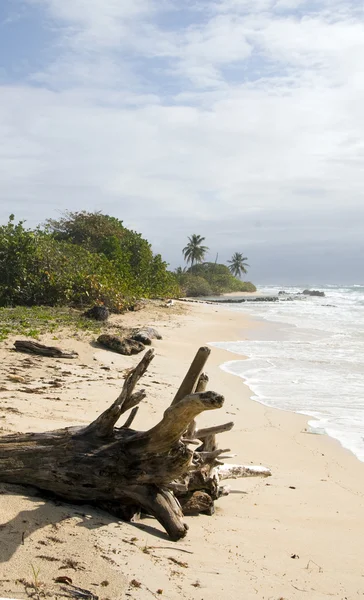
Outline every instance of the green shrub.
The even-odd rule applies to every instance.
[[[34,231],[25,228],[23,222],[15,223],[12,215],[7,225],[0,227],[0,306],[67,305],[81,308],[94,303],[102,303],[115,312],[121,312],[139,297],[164,296],[177,297],[180,292],[176,277],[167,270],[167,265],[159,255],[153,255],[150,245],[140,235],[123,228],[118,220],[98,214],[81,213],[81,229],[70,228],[70,235],[66,235],[65,228],[60,232],[48,225],[45,231],[38,228]],[[85,215],[89,215],[92,229],[83,230],[89,222]],[[107,225],[111,231],[102,229],[100,225]],[[99,230],[100,238],[95,234]],[[105,233],[112,233],[108,238]]]
[[[208,283],[210,290],[210,294],[218,295],[236,291],[236,292],[255,291],[256,289],[254,285],[250,283],[243,282],[232,275],[229,269],[226,265],[207,262],[201,264],[197,264],[189,268],[185,273],[177,270],[177,277],[182,286],[183,277],[187,275],[202,278]]]
[[[98,212],[90,213],[83,211],[79,212],[68,212],[59,220],[48,220],[46,224],[47,229],[55,239],[80,244],[91,252],[101,254],[108,259],[123,282],[130,295],[137,297],[178,296],[180,292],[177,281],[174,275],[168,272],[167,265],[158,254],[154,255],[150,244],[140,234],[126,228],[120,220]]]
[[[182,293],[186,296],[203,296],[218,295],[231,292],[256,292],[256,287],[251,283],[242,281],[233,276],[227,266],[222,264],[208,263],[202,263],[193,266],[186,270],[184,270],[180,267],[176,269],[175,274],[176,279],[182,289]]]
[[[237,290],[237,291],[253,293],[257,291],[257,289],[255,285],[253,283],[249,282],[240,282],[241,284],[241,288]]]
[[[208,296],[213,294],[212,290],[208,282],[202,277],[189,274],[185,274],[185,275],[180,281],[180,285],[183,295],[187,297],[199,297]]]

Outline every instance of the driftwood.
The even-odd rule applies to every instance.
[[[30,485],[53,493],[69,502],[93,504],[128,521],[141,511],[154,516],[162,525],[174,541],[186,535],[187,527],[183,519],[183,506],[188,514],[202,512],[213,514],[215,500],[229,491],[219,483],[226,478],[229,466],[222,467],[221,456],[229,450],[207,450],[203,448],[207,436],[211,434],[210,429],[195,430],[203,449],[189,449],[190,443],[196,443],[195,439],[189,440],[186,435],[197,415],[205,411],[223,407],[224,397],[212,391],[194,391],[197,386],[204,388],[207,378],[200,375],[210,351],[206,348],[200,348],[176,396],[160,422],[148,431],[140,432],[130,428],[140,403],[146,395],[144,390],[135,391],[136,385],[146,371],[154,356],[153,350],[148,350],[140,362],[126,377],[122,390],[115,402],[88,426],[67,428],[49,432],[17,434],[0,437],[0,481],[15,484]],[[266,475],[271,473],[262,467],[244,467],[233,465],[232,477]],[[115,427],[121,415],[132,410],[123,426]],[[224,425],[214,429],[212,436],[228,427]]]
[[[142,352],[145,348],[144,344],[139,341],[129,338],[121,338],[117,336],[109,334],[102,334],[98,337],[97,341],[99,344],[111,350],[120,354],[129,356],[135,354]]]
[[[16,351],[24,352],[44,356],[56,358],[78,358],[78,353],[72,351],[68,352],[62,350],[61,348],[52,346],[47,346],[33,341],[27,340],[16,340],[14,344]]]

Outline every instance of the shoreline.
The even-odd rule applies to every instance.
[[[353,454],[327,435],[313,435],[306,432],[308,416],[267,407],[251,398],[252,392],[242,378],[220,369],[222,365],[237,354],[213,346],[206,370],[210,376],[209,388],[225,395],[225,407],[204,414],[199,422],[203,427],[234,420],[234,430],[219,436],[219,447],[228,447],[239,456],[231,462],[259,464],[272,468],[272,476],[268,480],[254,479],[231,480],[231,494],[216,502],[216,515],[185,518],[190,527],[188,536],[173,546],[156,522],[148,517],[136,524],[120,523],[105,513],[90,508],[46,501],[22,488],[0,484],[0,596],[27,598],[15,580],[20,577],[31,577],[31,564],[40,569],[40,579],[49,587],[57,575],[71,575],[75,585],[93,590],[101,599],[120,600],[128,590],[132,598],[146,600],[160,588],[168,600],[179,598],[213,600],[220,597],[269,598],[301,598],[304,591],[317,600],[331,596],[350,599],[363,591],[361,555],[363,526],[364,466]],[[135,422],[135,429],[149,428],[160,419],[162,411],[167,407],[199,346],[225,340],[238,340],[242,331],[254,329],[256,324],[249,314],[236,312],[214,305],[176,303],[172,310],[126,314],[118,318],[126,327],[149,323],[161,331],[164,340],[155,343],[156,355],[146,386],[148,398],[141,406]],[[70,367],[69,383],[64,389],[53,392],[48,399],[10,391],[1,393],[2,403],[20,411],[9,415],[6,425],[16,431],[41,430],[88,422],[108,406],[121,389],[123,369],[138,362],[138,357],[125,357],[93,348],[80,335],[62,340],[62,346],[78,349],[81,358]],[[61,562],[50,562],[40,557],[53,552],[63,561],[72,556],[83,568],[59,570]],[[3,381],[17,357],[9,353],[10,340],[0,352]],[[141,589],[129,589],[133,577],[142,583]],[[39,371],[52,363],[47,359],[40,361]],[[171,556],[189,567],[179,567],[170,560]],[[103,580],[110,582],[104,591],[100,586]],[[25,530],[25,543],[21,545],[21,533]],[[40,374],[33,368],[32,378]],[[101,370],[104,365],[110,367],[110,371]],[[60,543],[50,541],[56,535]]]

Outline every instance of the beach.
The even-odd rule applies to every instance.
[[[42,593],[54,598],[62,598],[61,586],[53,581],[60,576],[70,577],[74,585],[90,590],[101,599],[117,600],[122,598],[143,599],[154,597],[213,600],[223,597],[248,599],[337,598],[350,600],[364,595],[364,568],[362,564],[362,543],[364,491],[364,464],[331,437],[309,433],[307,426],[308,417],[270,408],[250,399],[251,392],[242,379],[221,369],[221,365],[235,358],[231,352],[213,347],[206,369],[210,379],[208,388],[225,395],[224,408],[201,415],[197,423],[202,427],[234,420],[234,430],[219,435],[219,445],[238,455],[230,462],[268,466],[273,473],[269,479],[251,478],[230,481],[231,494],[218,500],[214,516],[185,517],[190,528],[187,537],[176,543],[171,542],[155,519],[145,518],[136,523],[122,523],[105,513],[86,506],[76,506],[44,499],[34,491],[0,483],[0,597],[28,598],[26,582],[40,580]],[[122,388],[124,370],[138,363],[138,356],[126,357],[92,346],[84,333],[69,337],[65,333],[55,344],[79,352],[78,360],[57,360],[17,354],[10,351],[13,340],[9,339],[0,350],[1,395],[0,434],[21,431],[41,431],[88,423],[113,402]],[[143,383],[148,395],[142,404],[133,427],[146,430],[158,422],[171,401],[198,348],[213,342],[244,340],[244,331],[264,328],[266,324],[220,306],[177,302],[170,308],[152,308],[111,318],[125,327],[148,325],[158,328],[164,339],[153,342],[156,356]],[[23,388],[39,388],[48,385],[47,392],[30,393]]]

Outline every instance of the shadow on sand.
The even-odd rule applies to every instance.
[[[34,504],[34,508],[27,510],[21,510],[15,517],[8,521],[0,523],[0,563],[5,563],[12,557],[20,546],[27,544],[27,540],[36,532],[48,526],[53,526],[55,537],[60,524],[67,519],[77,518],[77,523],[73,523],[75,528],[80,527],[93,530],[118,522],[138,529],[161,539],[169,540],[167,534],[142,521],[125,523],[107,513],[88,505],[72,505],[54,498],[50,498],[34,489],[16,485],[0,484],[0,497],[4,499],[6,506],[7,496],[19,496],[19,503],[23,498],[27,505]],[[48,529],[45,533],[45,540],[37,542],[46,545],[46,539],[50,537],[52,529]]]

